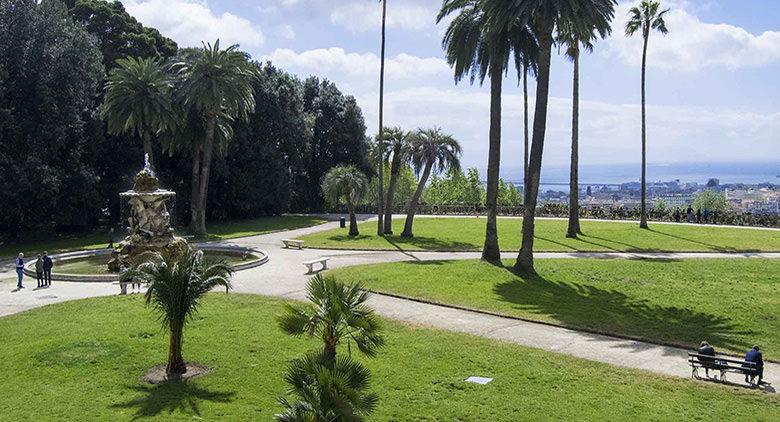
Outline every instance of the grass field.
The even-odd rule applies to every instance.
[[[650,223],[650,230],[641,230],[637,223],[584,221],[580,224],[585,235],[575,239],[565,238],[567,222],[563,220],[545,220],[536,220],[535,251],[701,251],[722,252],[780,251],[780,231],[775,231],[711,226],[707,227]],[[364,222],[359,225],[360,235],[353,238],[347,237],[347,229],[335,229],[316,233],[302,237],[308,247],[344,249],[393,250],[477,251],[483,247],[486,218],[416,218],[414,224],[414,238],[399,237],[403,227],[403,219],[394,219],[395,235],[380,237],[376,235],[376,222]],[[515,251],[519,249],[522,219],[498,218],[498,229],[500,248],[504,251]]]
[[[765,259],[705,259],[680,261],[545,259],[534,262],[538,275],[516,275],[510,268],[498,267],[479,261],[411,262],[350,267],[332,271],[343,281],[362,281],[366,287],[374,290],[483,310],[571,327],[691,347],[706,339],[718,350],[743,353],[755,342],[767,350],[780,350],[780,261]],[[768,356],[777,360],[780,355]]]
[[[85,300],[50,306],[0,319],[0,374],[0,414],[3,420],[77,420],[81,421],[168,420],[271,420],[280,409],[276,399],[286,393],[281,374],[287,360],[319,346],[316,341],[287,337],[276,326],[274,318],[282,310],[280,301],[254,296],[214,294],[205,299],[202,310],[185,332],[184,357],[213,367],[213,373],[188,383],[149,386],[139,383],[139,377],[151,366],[164,362],[168,339],[139,295]],[[371,390],[380,396],[380,404],[371,421],[455,420],[464,421],[571,420],[779,420],[780,397],[740,388],[732,388],[684,379],[674,379],[474,337],[385,322],[386,345],[375,359],[362,359],[373,373]],[[462,382],[469,375],[491,376],[496,380],[484,386]]]
[[[67,251],[105,248],[108,243],[108,232],[87,232],[67,235],[59,235],[39,234],[23,236],[20,241],[5,241],[0,244],[0,257],[10,258],[23,251],[28,258],[44,251],[51,253]],[[302,216],[280,216],[276,217],[265,217],[254,219],[212,223],[208,225],[209,235],[206,240],[228,239],[263,234],[281,230],[288,230],[312,226],[326,222],[326,220],[318,217]],[[115,234],[115,242],[119,236],[119,234]]]

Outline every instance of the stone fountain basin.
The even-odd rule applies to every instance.
[[[52,281],[87,282],[117,282],[119,278],[119,273],[91,274],[75,274],[58,272],[58,267],[65,263],[97,257],[104,257],[107,263],[113,249],[97,249],[93,250],[76,251],[50,255],[55,264],[52,273]],[[247,256],[246,260],[233,265],[234,272],[241,271],[260,266],[266,263],[269,258],[267,252],[259,249],[225,244],[191,244],[193,248],[204,251],[207,255],[210,252],[222,255],[231,255],[237,258]],[[35,279],[36,275],[35,268],[35,258],[26,262],[24,274]]]

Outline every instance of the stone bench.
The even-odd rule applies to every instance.
[[[143,283],[136,282],[132,281],[118,281],[111,284],[115,285],[119,285],[120,287],[120,295],[126,295],[128,292],[128,285],[138,285],[139,287],[139,294],[140,292],[140,287]]]
[[[295,247],[300,250],[304,249],[303,248],[304,241],[295,239],[282,239],[285,248]]]
[[[303,264],[307,267],[308,271],[307,274],[310,274],[314,272],[314,268],[313,270],[314,265],[318,263],[322,264],[322,268],[318,271],[322,271],[327,269],[327,261],[331,258],[329,257],[320,257],[322,258],[312,259],[314,260],[304,261]]]

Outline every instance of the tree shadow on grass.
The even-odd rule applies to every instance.
[[[182,382],[170,382],[157,385],[148,385],[126,386],[129,389],[142,395],[126,402],[112,405],[113,408],[130,409],[136,409],[133,420],[156,416],[164,412],[171,414],[176,411],[192,413],[197,416],[201,416],[199,402],[206,401],[221,403],[232,403],[235,392],[220,392],[208,390],[190,382]]]
[[[400,251],[406,251],[410,250],[403,247],[406,245],[411,245],[422,250],[435,251],[474,251],[479,250],[480,246],[471,243],[448,240],[444,240],[431,237],[417,236],[412,237],[390,236],[385,236],[385,240]]]
[[[501,300],[511,303],[517,309],[556,321],[567,327],[583,329],[600,333],[643,339],[653,342],[693,347],[705,339],[717,347],[732,350],[745,350],[749,345],[738,337],[749,333],[737,330],[729,318],[696,311],[691,309],[655,305],[644,299],[633,298],[619,291],[603,289],[590,285],[552,281],[537,274],[518,273],[495,286],[494,291]],[[639,349],[641,345],[630,346]]]
[[[646,229],[653,233],[696,244],[703,246],[709,249],[714,252],[737,253],[742,253],[761,252],[757,249],[746,249],[742,248],[726,247],[712,244],[668,233],[663,232],[650,228]]]

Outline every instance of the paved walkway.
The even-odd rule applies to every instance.
[[[382,295],[374,294],[369,302],[380,315],[413,324],[466,333],[561,353],[620,366],[643,369],[671,376],[690,377],[690,370],[686,361],[688,350],[588,333],[541,324],[428,304]],[[303,261],[324,256],[332,257],[329,267],[334,268],[363,264],[411,260],[476,259],[480,253],[448,253],[426,252],[324,250],[309,249],[293,250],[281,248],[281,239],[297,237],[339,226],[336,221],[317,226],[284,232],[244,238],[225,242],[267,250],[270,256],[269,262],[257,268],[239,272],[234,277],[234,291],[300,300],[305,299],[305,284],[310,276],[306,275]],[[14,291],[15,281],[0,282],[0,317],[47,304],[82,298],[117,294],[118,287],[110,284],[57,282],[51,288]],[[535,258],[620,258],[639,259],[662,258],[676,259],[693,258],[738,258],[749,259],[758,257],[780,259],[780,253],[757,253],[735,254],[712,253],[537,253]],[[765,368],[765,380],[780,380],[780,364],[769,363]],[[10,278],[12,268],[0,269],[0,280]],[[505,253],[506,258],[513,258],[516,253]],[[733,373],[732,380],[740,380],[739,376]]]

